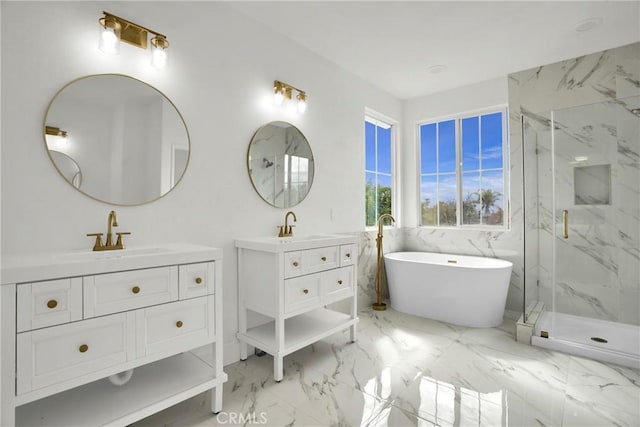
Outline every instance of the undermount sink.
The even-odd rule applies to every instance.
[[[23,254],[25,253],[3,254],[1,274],[4,283],[18,283],[30,281],[49,280],[56,278],[101,274],[117,269],[123,271],[157,267],[160,266],[206,262],[213,259],[222,259],[222,249],[194,244],[182,243],[161,243],[161,244],[104,251],[94,251],[90,248],[80,250]]]
[[[308,236],[299,236],[277,237],[272,237],[273,240],[279,243],[288,243],[300,241],[312,241],[325,239],[337,237],[334,235],[310,235]]]
[[[55,258],[61,261],[77,261],[106,259],[119,258],[156,254],[170,251],[170,248],[158,247],[142,247],[138,248],[126,248],[118,250],[96,251],[87,250],[89,251],[70,252],[53,255]]]
[[[312,247],[336,245],[345,243],[349,243],[353,236],[337,234],[316,234],[312,235],[308,235],[280,237],[274,236],[251,238],[242,238],[236,240],[236,247],[272,252],[283,252],[306,249]]]

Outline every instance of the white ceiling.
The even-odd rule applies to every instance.
[[[493,1],[280,1],[233,1],[229,3],[232,7],[293,40],[378,87],[401,99],[407,99],[504,76],[510,73],[634,42],[640,40],[640,0],[632,1]],[[578,32],[575,27],[588,18],[597,18],[602,23],[590,31]],[[442,64],[447,68],[439,73],[431,73],[429,67]]]

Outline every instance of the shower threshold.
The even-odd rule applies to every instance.
[[[533,345],[628,367],[640,369],[640,327],[632,325],[589,318],[560,313],[543,312],[535,327],[535,332],[530,341]],[[548,338],[541,336],[546,334]]]

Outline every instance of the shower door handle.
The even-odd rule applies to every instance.
[[[563,210],[562,216],[563,236],[564,239],[568,239],[569,235],[568,234],[568,210]]]

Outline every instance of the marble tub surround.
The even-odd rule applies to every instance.
[[[508,319],[498,328],[479,329],[454,326],[392,311],[376,312],[368,309],[360,312],[359,341],[348,345],[343,335],[332,336],[286,357],[284,381],[274,383],[270,356],[256,357],[224,367],[230,378],[224,388],[224,412],[264,418],[264,425],[324,426],[329,425],[406,426],[414,425],[440,426],[470,424],[487,426],[506,425],[529,426],[635,426],[640,418],[640,371],[602,363],[518,343],[513,338],[514,322]],[[136,426],[174,425],[205,426],[231,424],[225,416],[219,419],[206,412],[207,395],[203,394],[140,422]]]

